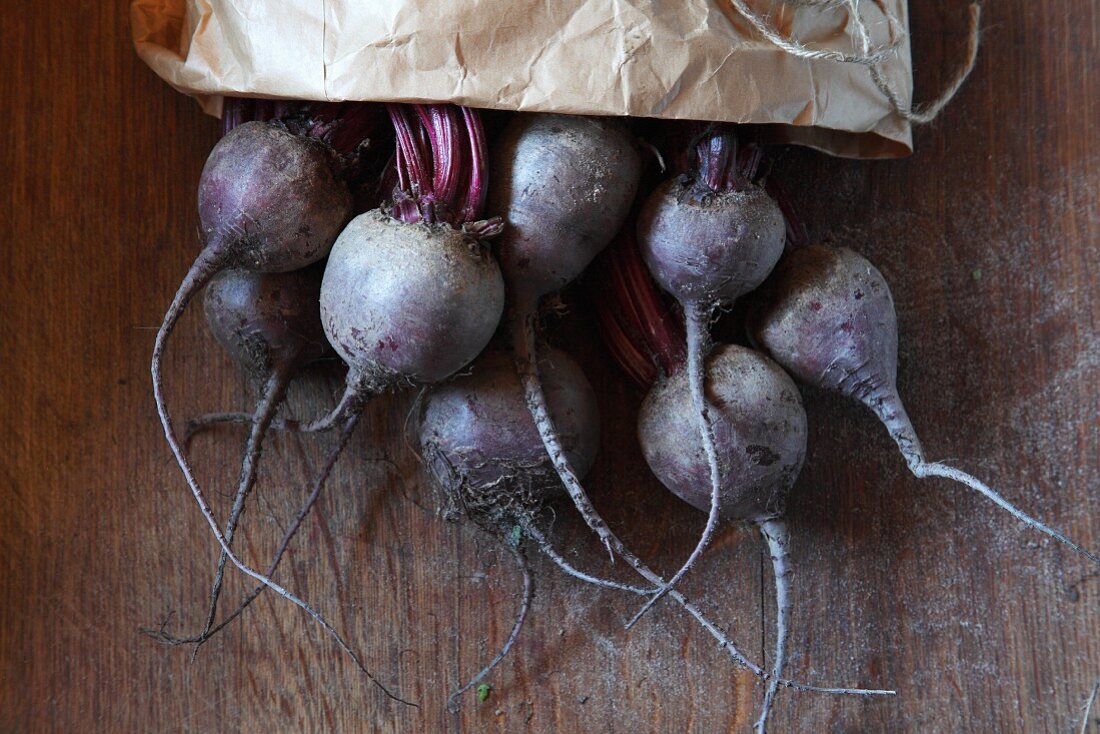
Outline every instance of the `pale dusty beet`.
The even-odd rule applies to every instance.
[[[525,115],[514,118],[493,151],[489,205],[508,223],[497,244],[511,303],[510,332],[527,404],[549,456],[579,512],[608,548],[617,543],[592,505],[564,451],[546,403],[541,384],[535,326],[540,299],[575,279],[610,241],[628,213],[638,185],[641,161],[625,129],[616,121],[561,115]]]
[[[754,297],[749,319],[751,337],[801,382],[817,387],[840,392],[866,404],[887,424],[894,422],[900,403],[896,390],[898,334],[894,303],[885,279],[872,264],[850,249],[811,245],[790,253],[779,265],[771,282]],[[906,442],[903,451],[921,452],[915,436],[901,436],[901,426],[896,437]]]
[[[384,382],[401,379],[430,383],[445,378],[472,361],[487,344],[499,323],[504,301],[504,290],[499,268],[484,245],[450,225],[408,224],[375,209],[354,219],[341,234],[331,252],[321,288],[321,317],[328,340],[352,370]]]
[[[335,243],[328,259],[321,289],[321,317],[327,338],[349,367],[345,391],[337,406],[327,415],[304,426],[304,431],[323,430],[339,425],[361,410],[370,398],[391,387],[407,382],[430,383],[446,378],[470,362],[485,347],[499,323],[504,301],[504,287],[500,269],[484,241],[500,233],[500,219],[482,220],[486,180],[486,153],[480,119],[474,110],[446,105],[392,105],[387,106],[396,134],[396,187],[385,206],[353,218]]]
[[[719,345],[706,359],[707,406],[712,438],[719,458],[720,515],[722,519],[754,522],[768,546],[774,572],[777,615],[772,673],[755,730],[763,734],[785,664],[790,606],[789,532],[783,516],[789,492],[801,469],[806,454],[807,420],[796,385],[778,365],[753,350],[731,345]],[[698,412],[692,400],[689,376],[681,371],[658,382],[649,392],[639,415],[639,438],[647,464],[665,487],[701,511],[713,514],[712,467],[698,425]]]
[[[683,304],[702,304],[708,307],[729,303],[759,286],[775,266],[783,252],[786,233],[786,225],[780,208],[762,188],[755,186],[718,192],[689,177],[680,177],[662,183],[649,197],[638,218],[638,239],[646,264],[657,283]]]
[[[760,521],[783,515],[788,491],[798,476],[805,456],[807,433],[806,417],[797,388],[778,365],[757,352],[734,345],[720,345],[707,357],[707,397],[721,469],[721,516],[728,520]],[[695,418],[687,375],[681,371],[657,382],[647,396],[639,413],[638,436],[647,463],[662,484],[686,502],[706,513],[710,507],[710,471]]]
[[[631,140],[617,121],[574,116],[534,114],[515,117],[494,146],[491,158],[491,186],[489,190],[489,210],[505,218],[508,226],[496,242],[499,260],[513,297],[518,301],[535,301],[575,280],[618,231],[634,199],[640,175],[641,161]]]
[[[196,430],[225,421],[235,421],[241,415],[252,425],[243,456],[236,495],[223,533],[230,545],[254,484],[263,441],[278,409],[282,403],[289,383],[303,366],[332,353],[320,323],[319,298],[322,269],[318,263],[303,269],[282,273],[265,273],[236,269],[224,270],[212,279],[204,294],[204,310],[208,327],[215,338],[231,357],[263,382],[262,394],[252,414],[216,414],[188,423],[188,439]],[[207,617],[202,632],[191,638],[164,638],[176,644],[188,642],[201,646],[211,635],[221,592],[227,555],[222,551],[217,565]]]
[[[642,257],[654,279],[680,303],[685,317],[689,393],[709,468],[710,501],[707,522],[694,549],[665,588],[648,601],[629,624],[629,628],[692,568],[711,540],[722,512],[719,459],[704,397],[705,381],[703,362],[709,349],[709,323],[715,308],[729,304],[761,283],[783,253],[787,227],[781,209],[754,180],[759,155],[740,156],[736,137],[728,126],[719,126],[708,131],[696,144],[697,169],[659,186],[647,200],[638,217],[637,240]]]
[[[460,507],[470,507],[495,513],[507,509],[513,504],[507,497],[517,494],[514,510],[522,512],[564,491],[527,407],[525,396],[511,354],[499,349],[488,349],[472,364],[469,372],[432,388],[424,395],[417,436],[422,454],[437,482]],[[586,475],[594,462],[599,442],[599,419],[594,392],[577,363],[558,349],[543,349],[540,356],[540,373],[549,411],[563,443],[566,456],[580,477]]]
[[[869,261],[848,248],[836,249],[815,245],[793,251],[785,257],[750,309],[749,332],[756,343],[800,381],[854,398],[873,410],[893,437],[910,468],[916,477],[939,476],[957,481],[982,494],[1023,523],[1063,543],[1099,564],[1100,559],[1062,534],[1025,513],[975,477],[947,464],[928,461],[899,395],[896,383],[898,331],[893,299],[884,277]]]

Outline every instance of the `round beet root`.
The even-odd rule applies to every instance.
[[[854,398],[875,412],[897,444],[911,471],[919,478],[938,476],[959,482],[980,493],[1030,527],[1044,533],[1100,564],[1100,558],[1071,541],[1063,534],[1026,514],[980,480],[950,465],[928,461],[896,386],[898,332],[893,300],[885,279],[869,261],[848,248],[834,249],[816,245],[795,250],[785,257],[750,309],[749,332],[756,343],[800,381]]]
[[[546,450],[580,514],[610,550],[619,544],[593,507],[563,449],[541,387],[535,328],[540,300],[578,277],[599,251],[609,243],[627,215],[636,192],[641,162],[630,137],[618,121],[559,115],[524,115],[514,118],[495,147],[491,162],[492,178],[490,197],[492,207],[508,224],[498,241],[498,250],[511,301],[510,327],[512,343],[528,406]]]
[[[459,696],[482,680],[505,657],[518,636],[530,606],[532,583],[521,543],[524,531],[533,529],[535,512],[544,501],[563,489],[527,406],[525,394],[510,354],[500,350],[488,350],[472,364],[469,372],[431,388],[423,395],[417,430],[422,459],[446,494],[449,506],[498,538],[503,538],[519,564],[524,580],[523,599],[510,636],[493,660],[451,696],[448,707],[455,708]],[[577,364],[559,350],[543,350],[542,366],[547,405],[561,433],[565,453],[583,475],[593,464],[599,441],[599,421],[594,392]]]
[[[303,268],[323,258],[351,212],[352,196],[345,182],[337,177],[337,161],[330,147],[313,138],[289,132],[276,122],[248,122],[233,129],[215,145],[208,158],[199,181],[198,204],[201,231],[207,246],[226,250],[227,266],[269,272],[284,272]]]
[[[494,146],[491,156],[491,182],[488,210],[504,216],[508,226],[496,242],[499,260],[513,297],[519,302],[536,302],[541,296],[557,291],[577,277],[612,238],[627,215],[635,194],[642,164],[632,142],[619,123],[609,120],[563,115],[521,115],[514,118]]]
[[[398,378],[431,383],[445,378],[472,361],[488,343],[499,322],[504,302],[504,288],[499,268],[483,244],[448,224],[406,223],[375,209],[354,219],[335,242],[324,275],[320,295],[321,319],[329,341],[351,369],[379,383],[391,383]]]
[[[246,421],[252,426],[243,455],[236,496],[225,526],[224,537],[230,545],[254,484],[263,441],[277,411],[282,403],[289,383],[303,366],[332,352],[320,326],[319,297],[322,269],[318,263],[303,269],[282,273],[263,273],[237,269],[224,270],[212,279],[205,292],[204,309],[210,332],[231,357],[264,382],[261,398],[252,414],[214,414],[189,422],[186,441],[198,430],[224,422]],[[227,555],[223,552],[218,561],[206,622],[201,633],[194,637],[174,640],[202,645],[211,637],[221,591]]]
[[[783,253],[786,227],[780,207],[758,186],[716,192],[700,182],[681,176],[661,184],[651,195],[638,218],[638,239],[647,265],[657,283],[683,304],[703,304],[708,307],[731,302],[759,286],[771,271]]]
[[[424,398],[417,436],[422,454],[436,480],[455,504],[476,518],[488,514],[492,521],[502,513],[529,512],[540,503],[564,490],[527,407],[525,395],[511,355],[503,350],[488,350],[474,362],[469,373],[429,389]],[[599,442],[599,419],[593,390],[578,365],[567,355],[556,349],[540,350],[540,371],[549,411],[560,435],[566,456],[581,478],[593,465]]]
[[[204,298],[204,311],[209,329],[219,343],[234,360],[256,375],[263,377],[274,371],[278,365],[286,365],[291,369],[321,359],[332,351],[320,324],[319,297],[323,268],[315,265],[304,269],[287,273],[260,273],[235,269],[222,271],[207,286]]]
[[[898,333],[893,299],[885,279],[872,264],[850,249],[811,245],[792,252],[782,260],[773,277],[752,301],[748,328],[753,339],[799,380],[816,387],[840,392],[867,404],[886,422],[894,421],[890,413],[901,403],[896,392]],[[898,437],[913,444],[911,449],[903,448],[903,452],[921,451],[915,435]]]
[[[720,457],[721,515],[726,520],[761,521],[783,515],[788,491],[799,474],[806,453],[807,421],[796,385],[777,364],[752,350],[732,345],[720,345],[706,358],[707,399],[717,451]],[[662,483],[683,500],[706,513],[710,508],[710,470],[698,428],[686,372],[680,371],[658,382],[646,397],[639,415],[638,435],[647,464]]]

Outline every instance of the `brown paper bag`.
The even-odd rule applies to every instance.
[[[448,101],[480,108],[760,123],[772,139],[811,146],[837,155],[867,158],[903,156],[912,151],[909,123],[894,114],[862,65],[797,59],[757,35],[725,0],[245,0],[134,0],[130,10],[137,54],[174,88],[196,97],[211,114],[220,114],[222,94],[316,100]],[[798,7],[771,0],[754,0],[752,7],[769,18],[778,32],[811,47],[856,51],[859,47],[846,8]],[[912,83],[908,40],[880,69],[905,104],[911,99]],[[887,24],[872,3],[865,3],[869,27],[877,43],[886,42]],[[886,0],[887,5],[907,27],[905,0]]]

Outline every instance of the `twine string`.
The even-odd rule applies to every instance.
[[[745,0],[729,0],[730,4],[752,27],[762,37],[788,54],[801,59],[853,64],[866,67],[875,86],[886,99],[896,114],[914,124],[926,124],[935,119],[957,93],[975,66],[980,39],[981,6],[975,1],[968,8],[967,48],[964,61],[957,69],[950,82],[937,97],[919,106],[906,104],[882,74],[880,65],[895,57],[907,34],[898,16],[889,9],[883,0],[871,0],[887,20],[888,28],[887,43],[875,45],[872,41],[859,0],[785,0],[790,4],[803,8],[828,9],[846,6],[856,31],[860,48],[858,54],[830,49],[815,49],[781,35],[767,19],[749,7]]]

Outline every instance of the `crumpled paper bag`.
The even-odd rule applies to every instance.
[[[807,145],[838,155],[865,158],[899,157],[912,151],[909,124],[894,113],[863,66],[794,58],[758,36],[725,0],[230,0],[132,0],[132,30],[138,55],[173,87],[198,99],[208,113],[220,114],[222,95],[320,100],[447,101],[479,108],[739,122],[766,125],[762,132],[771,140]],[[776,0],[753,0],[752,8],[769,16],[779,32],[814,48],[859,49],[846,8],[795,7]],[[880,70],[905,104],[911,99],[912,79],[908,39]],[[886,42],[887,23],[871,2],[864,5],[875,42]],[[907,28],[905,0],[885,1]]]

